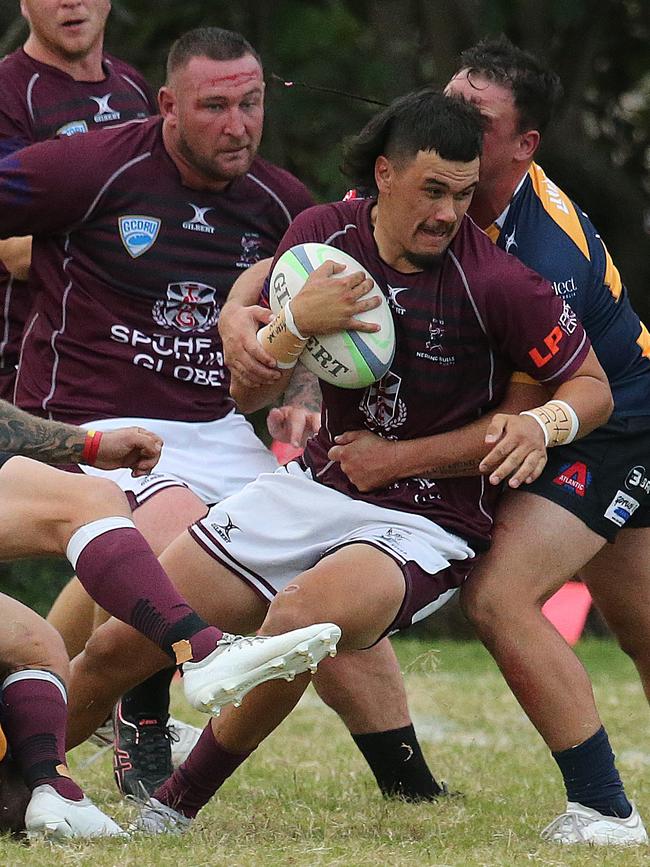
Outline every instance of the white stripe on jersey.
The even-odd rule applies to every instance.
[[[145,93],[143,91],[133,80],[124,73],[120,73],[120,77],[126,81],[130,86],[132,86],[141,97],[145,103],[148,108],[149,103]]]
[[[115,171],[112,176],[108,179],[102,187],[86,213],[82,219],[82,223],[88,220],[102,196],[111,185],[121,174],[132,166],[151,156],[151,152],[149,151],[141,155],[130,160]]]
[[[292,218],[290,212],[284,203],[275,192],[271,189],[259,179],[251,173],[247,173],[245,176],[259,185],[263,189],[275,200],[282,210],[287,220],[288,225],[292,223]]]
[[[27,106],[32,122],[35,122],[35,117],[33,109],[32,98],[32,92],[37,80],[40,76],[40,73],[35,73],[29,81],[26,93],[26,102]]]
[[[448,254],[455,265],[463,283],[467,295],[472,305],[475,315],[484,334],[488,336],[486,327],[480,315],[479,311],[472,294],[464,271],[459,261],[451,250],[448,250]],[[494,357],[491,347],[489,351],[490,371],[488,381],[488,400],[491,401],[493,397]]]

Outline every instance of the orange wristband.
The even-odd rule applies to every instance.
[[[101,431],[87,430],[82,453],[80,459],[80,463],[90,466],[93,466],[97,457],[98,452],[101,440],[103,435]]]

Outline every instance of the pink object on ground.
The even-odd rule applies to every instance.
[[[542,609],[543,613],[570,645],[574,645],[580,637],[584,628],[592,600],[587,588],[582,582],[572,581],[563,585],[545,604]]]
[[[271,451],[274,453],[280,464],[284,465],[293,459],[301,455],[304,449],[298,448],[290,444],[274,440],[271,447]]]

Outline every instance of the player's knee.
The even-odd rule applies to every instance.
[[[507,608],[499,595],[480,581],[474,582],[470,576],[461,589],[459,600],[461,608],[465,616],[480,635],[484,634],[495,628]]]
[[[315,622],[319,622],[319,618],[313,614],[312,607],[309,603],[309,595],[301,586],[294,584],[289,584],[275,596],[269,608],[261,630],[262,634],[277,634],[308,625]]]
[[[120,657],[119,651],[122,644],[118,638],[112,634],[111,629],[101,627],[94,631],[86,643],[82,658],[84,668],[104,673],[112,669]]]
[[[27,622],[20,623],[8,658],[3,661],[7,667],[8,673],[28,669],[39,669],[51,671],[67,683],[69,671],[69,660],[62,637],[57,630],[44,620],[34,620]]]
[[[113,482],[107,479],[88,476],[76,477],[77,484],[75,510],[78,524],[88,523],[99,518],[117,515],[130,515],[130,510],[126,496],[122,490]]]

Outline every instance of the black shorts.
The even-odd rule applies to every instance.
[[[650,527],[650,417],[614,419],[585,437],[565,446],[549,449],[548,462],[541,476],[534,482],[520,490],[537,494],[561,506],[576,516],[588,527],[609,542],[613,542],[621,529]]]

